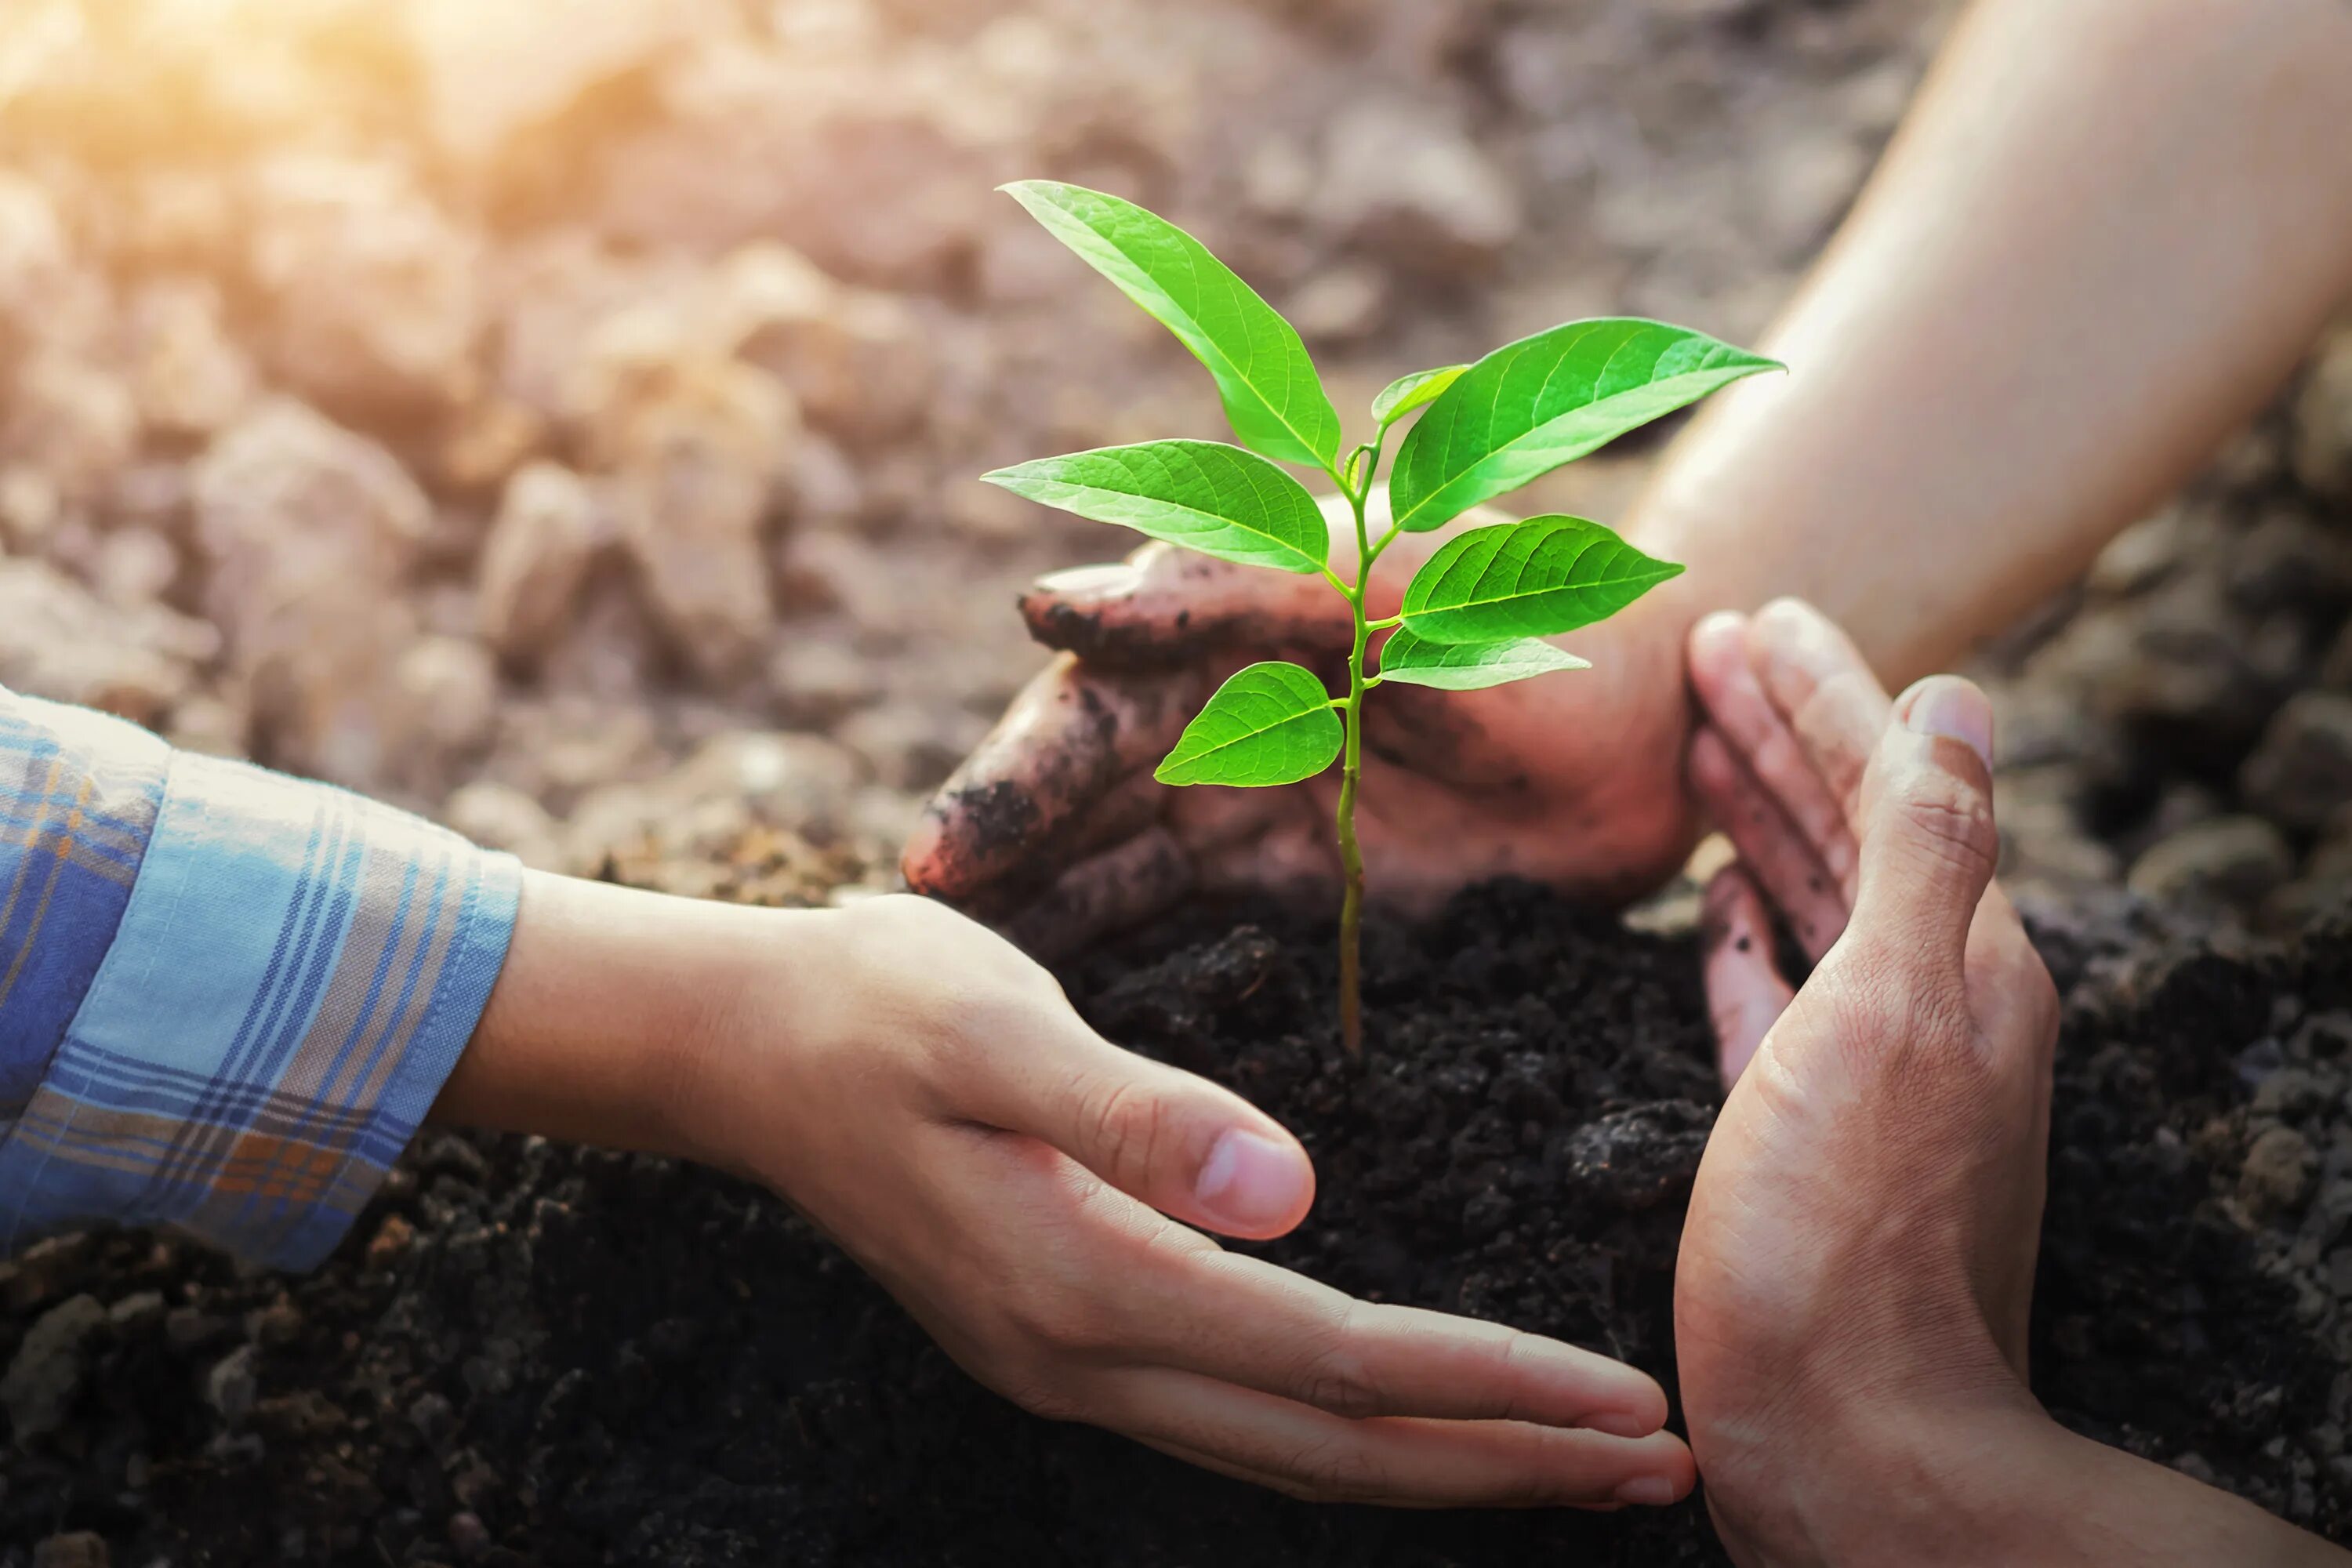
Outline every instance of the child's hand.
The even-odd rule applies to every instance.
[[[1255,1238],[1282,1235],[1307,1215],[1315,1180],[1305,1151],[1276,1123],[1226,1089],[1115,1047],[1083,1025],[1048,973],[983,927],[921,898],[886,898],[841,911],[757,911],[533,876],[505,973],[437,1115],[688,1155],[759,1177],[796,1205],[871,1272],[980,1380],[1039,1414],[1107,1426],[1192,1462],[1304,1497],[1423,1505],[1667,1503],[1691,1488],[1690,1455],[1662,1426],[1666,1400],[1652,1378],[1590,1352],[1488,1323],[1353,1300],[1268,1263],[1225,1253],[1201,1230]]]
[[[1679,1441],[1662,1431],[1664,1395],[1648,1377],[1588,1352],[1499,1327],[1405,1308],[1363,1304],[1265,1262],[1227,1254],[1194,1227],[1255,1239],[1286,1233],[1307,1215],[1315,1180],[1305,1151],[1276,1124],[1228,1090],[1112,1047],[1080,1022],[1048,973],[984,929],[927,900],[894,897],[842,912],[821,939],[757,979],[741,1020],[752,1032],[730,1095],[744,1159],[876,1274],[973,1375],[1035,1412],[1114,1427],[1180,1458],[1304,1497],[1423,1504],[1610,1504],[1626,1484],[1646,1481],[1658,1502],[1688,1489],[1690,1462]]]

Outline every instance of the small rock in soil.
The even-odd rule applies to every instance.
[[[482,547],[478,609],[481,634],[503,657],[518,660],[537,657],[553,641],[570,612],[608,529],[604,510],[589,484],[562,465],[544,459],[527,464],[509,479],[498,512]]]
[[[166,1342],[174,1352],[185,1355],[198,1353],[234,1333],[234,1326],[227,1319],[191,1307],[172,1308],[165,1315],[164,1327]]]
[[[2261,616],[2292,609],[2325,615],[2340,612],[2352,591],[2352,544],[2340,531],[2326,527],[2294,511],[2277,511],[2235,539],[2228,561],[2227,588],[2233,602]]]
[[[2311,690],[2296,696],[2278,710],[2241,773],[2241,786],[2249,803],[2289,828],[2318,830],[2352,797],[2352,696]]]
[[[14,1440],[23,1448],[57,1430],[67,1419],[82,1383],[84,1343],[109,1322],[107,1311],[94,1297],[84,1293],[68,1299],[38,1317],[26,1332],[0,1383],[0,1406],[9,1415]]]
[[[1446,273],[1476,271],[1491,262],[1519,233],[1525,218],[1519,194],[1509,179],[1442,109],[1403,98],[1381,98],[1355,104],[1341,113],[1329,129],[1324,177],[1312,202],[1315,219],[1328,231],[1399,264]]]
[[[2251,908],[2294,874],[2294,858],[2284,836],[2269,821],[2251,816],[2227,816],[2199,823],[2174,833],[2146,850],[2133,865],[2126,879],[2132,890],[2154,900],[2182,903],[2219,903]]]
[[[166,1313],[163,1295],[157,1291],[149,1290],[131,1293],[118,1300],[109,1307],[109,1317],[118,1334],[127,1339],[140,1337],[154,1332],[163,1325]]]
[[[1584,1199],[1633,1212],[1645,1209],[1688,1191],[1715,1119],[1713,1109],[1685,1100],[1672,1100],[1626,1109],[1578,1129],[1564,1141],[1563,1160],[1569,1186]]]
[[[32,1568],[110,1568],[110,1552],[104,1538],[95,1531],[75,1531],[52,1535],[38,1542],[33,1549]]]
[[[2247,1152],[2241,1175],[2239,1190],[2241,1200],[2261,1214],[2291,1210],[2301,1202],[2309,1190],[2316,1161],[2305,1134],[2290,1127],[2273,1125],[2258,1135]]]
[[[247,1344],[225,1356],[206,1372],[205,1385],[206,1401],[227,1426],[240,1425],[253,1410],[258,1393],[257,1349]]]

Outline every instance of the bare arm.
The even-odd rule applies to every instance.
[[[1938,667],[2084,569],[2102,543],[2183,480],[2272,393],[2352,287],[2352,10],[2345,0],[1981,0],[1962,22],[1862,202],[1766,345],[1793,374],[1750,382],[1721,397],[1670,455],[1642,510],[1641,537],[1666,557],[1694,563],[1668,618],[1796,593],[1849,628],[1883,678],[1895,686]]]
[[[1980,1497],[1984,1517],[2007,1545],[2003,1561],[2056,1568],[2120,1563],[2190,1565],[2228,1562],[2253,1568],[2343,1568],[2346,1552],[2272,1515],[2253,1504],[2163,1467],[2052,1426],[2042,1426],[2036,1442],[2011,1451],[2007,1460],[2017,1489],[2008,1497]]]

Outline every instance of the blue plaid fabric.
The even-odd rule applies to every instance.
[[[502,963],[519,902],[520,866],[433,826],[345,793],[233,762],[178,752],[121,720],[0,691],[0,1253],[46,1235],[102,1222],[174,1225],[266,1265],[306,1268],[326,1257],[420,1123],[472,1032]]]

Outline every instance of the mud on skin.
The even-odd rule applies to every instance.
[[[778,1201],[698,1170],[510,1140],[428,1136],[325,1268],[304,1279],[242,1276],[225,1260],[153,1235],[80,1237],[0,1265],[0,1354],[16,1357],[34,1323],[86,1292],[103,1310],[53,1369],[68,1389],[58,1429],[0,1456],[0,1563],[57,1530],[97,1530],[120,1563],[607,1563],[704,1568],[723,1564],[1415,1564],[1552,1562],[1646,1567],[1722,1562],[1698,1501],[1664,1513],[1429,1515],[1307,1507],[1188,1469],[1118,1438],[1029,1418],[963,1378],[882,1293]],[[1370,1063],[1349,1068],[1333,1040],[1327,923],[1266,910],[1191,911],[1067,968],[1071,993],[1107,1032],[1231,1082],[1297,1129],[1318,1158],[1322,1195],[1306,1227],[1267,1252],[1351,1291],[1500,1318],[1622,1355],[1671,1381],[1670,1276],[1685,1200],[1716,1100],[1692,941],[1634,934],[1522,887],[1475,892],[1421,931],[1370,929]],[[2352,1214],[2352,1149],[2322,1152],[2294,1184],[2247,1150],[2284,1127],[2324,1149],[2352,1047],[2352,930],[2326,931],[2299,952],[2231,958],[2181,944],[2127,911],[2044,921],[2036,935],[2068,995],[2033,1350],[2037,1391],[2067,1424],[2225,1484],[2325,1533],[2352,1528],[2352,1468],[2341,1455],[2352,1374],[2302,1292],[2295,1251]]]

